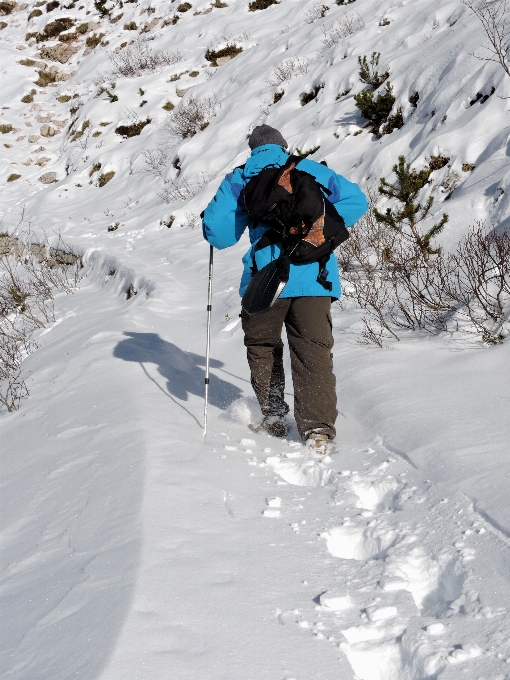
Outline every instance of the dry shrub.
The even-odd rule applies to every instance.
[[[155,71],[181,61],[182,57],[178,51],[172,52],[165,50],[158,50],[150,48],[144,40],[137,40],[131,45],[124,48],[117,53],[110,53],[109,57],[115,69],[114,74],[118,76],[133,77],[139,76],[148,71]]]
[[[309,62],[308,58],[304,57],[290,57],[292,58],[285,59],[274,65],[274,70],[267,82],[272,86],[277,86],[287,81],[291,80],[294,76],[303,75],[308,72]]]
[[[461,0],[475,15],[481,23],[487,42],[482,48],[486,51],[481,55],[478,54],[472,55],[481,60],[494,62],[500,66],[509,77],[510,75],[510,4],[508,0]]]
[[[185,213],[185,220],[182,225],[183,228],[193,229],[201,225],[201,220],[200,216],[196,213],[190,211],[190,212]]]
[[[37,348],[37,343],[34,339],[34,333],[55,320],[53,292],[57,291],[69,293],[77,286],[81,264],[80,258],[65,244],[60,240],[56,247],[51,247],[47,241],[34,243],[29,231],[14,235],[4,234],[0,236],[0,402],[9,412],[18,409],[21,399],[28,396],[28,390],[22,374],[22,359]]]
[[[192,182],[186,178],[178,179],[172,179],[165,183],[163,190],[157,193],[165,203],[171,203],[180,202],[191,198],[196,194],[211,181],[212,177],[206,173],[200,176],[196,176]]]
[[[324,44],[328,47],[332,47],[337,45],[342,40],[361,31],[365,26],[365,22],[357,11],[349,11],[340,20],[328,26],[322,26],[321,28],[323,35],[321,39]]]
[[[179,103],[171,113],[166,124],[166,130],[170,133],[185,138],[191,137],[203,130],[209,125],[210,120],[214,117],[219,104],[218,100],[215,96],[202,99],[196,99],[193,95],[189,95]]]
[[[454,251],[447,256],[442,264],[442,274],[441,283],[444,283],[444,294],[451,302],[452,306],[458,306],[461,314],[473,325],[486,343],[495,344],[503,340],[503,325],[508,319],[510,312],[510,231],[506,230],[499,233],[489,229],[482,222],[478,221],[471,226]]]
[[[171,156],[171,151],[165,146],[155,149],[148,149],[142,151],[146,166],[146,170],[151,174],[157,177],[162,177]]]
[[[418,248],[401,233],[378,221],[373,210],[376,206],[377,195],[374,189],[369,189],[368,195],[371,208],[351,231],[351,238],[342,245],[338,257],[346,284],[344,292],[346,300],[353,302],[364,311],[362,337],[364,342],[377,344],[382,347],[386,338],[399,340],[402,331],[424,331],[435,335],[444,332],[477,333],[486,344],[497,344],[504,339],[504,325],[510,313],[510,231],[496,233],[481,222],[474,223],[451,253],[444,254],[440,251],[426,261]]]
[[[306,23],[311,24],[317,20],[325,17],[326,13],[329,11],[329,7],[321,2],[317,2],[309,9],[308,9],[305,15],[305,19]]]

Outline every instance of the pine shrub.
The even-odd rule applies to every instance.
[[[395,102],[391,83],[387,81],[384,92],[377,94],[372,90],[364,90],[354,96],[355,103],[361,114],[370,124],[370,131],[379,137],[381,136],[380,127],[389,120],[388,118]]]
[[[359,73],[360,80],[366,84],[371,86],[374,90],[379,88],[389,77],[389,72],[379,73],[378,68],[381,53],[373,52],[370,59],[370,62],[368,62],[366,55],[362,57],[358,55]]]
[[[431,195],[424,203],[420,202],[418,196],[434,169],[429,166],[420,172],[414,170],[402,154],[392,169],[396,176],[396,181],[390,184],[384,177],[380,179],[379,193],[391,199],[396,203],[396,207],[389,208],[383,213],[374,207],[374,216],[378,222],[403,235],[406,240],[415,248],[417,256],[422,257],[427,264],[431,256],[439,253],[441,248],[432,246],[432,240],[440,234],[448,220],[448,216],[445,212],[441,219],[430,228],[423,229],[421,225],[430,213],[434,199]]]

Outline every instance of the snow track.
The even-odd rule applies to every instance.
[[[319,462],[308,460],[306,454],[296,461],[295,450],[265,460],[285,481],[302,486],[326,485],[331,499],[323,498],[322,522],[327,516],[326,527],[320,534],[325,550],[336,559],[334,583],[323,582],[318,606],[307,614],[306,626],[301,619],[297,625],[311,631],[314,637],[339,647],[346,656],[356,676],[362,680],[417,680],[460,677],[507,678],[510,659],[510,626],[507,610],[496,601],[487,580],[495,550],[506,563],[510,557],[506,540],[498,542],[486,529],[486,524],[465,497],[442,498],[434,486],[421,478],[418,472],[389,454],[378,436],[355,463],[365,471],[334,470]],[[291,457],[293,474],[288,475],[287,455]],[[297,533],[303,534],[303,526],[290,522]]]
[[[27,359],[32,394],[22,410],[5,420],[4,441],[13,441],[4,457],[4,568],[2,586],[6,677],[22,680],[64,680],[76,673],[89,680],[123,680],[172,677],[223,680],[274,678],[293,680],[458,680],[509,680],[510,652],[509,588],[510,554],[507,536],[454,484],[438,486],[425,477],[410,453],[392,447],[349,414],[340,415],[338,449],[332,457],[312,459],[297,440],[282,441],[248,431],[246,425],[260,416],[249,385],[239,326],[221,318],[222,300],[230,300],[227,269],[219,272],[216,289],[211,389],[210,434],[202,445],[203,334],[189,336],[189,318],[203,330],[206,315],[196,316],[197,303],[185,304],[184,287],[194,288],[192,265],[168,286],[164,277],[149,282],[118,260],[93,252],[87,260],[90,273],[75,295],[58,298],[59,322],[43,332],[43,347]],[[127,300],[126,291],[132,283],[139,293]],[[187,234],[181,247],[186,252],[194,235]]]

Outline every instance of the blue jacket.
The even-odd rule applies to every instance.
[[[214,248],[223,249],[233,245],[239,241],[247,226],[252,224],[241,195],[242,190],[249,180],[266,167],[271,166],[282,167],[288,159],[288,155],[279,145],[269,144],[255,148],[243,169],[237,168],[226,176],[214,197],[204,211],[203,224],[204,237]],[[368,204],[365,196],[356,184],[350,182],[327,167],[312,160],[304,159],[299,164],[299,169],[313,175],[317,181],[331,191],[329,198],[349,228],[367,211]],[[328,274],[327,278],[332,284],[332,291],[327,291],[317,280],[319,266],[316,262],[305,264],[291,264],[289,280],[280,297],[323,296],[340,298],[341,290],[336,256],[332,253],[326,267]],[[241,297],[244,293],[252,276],[251,268],[253,263],[253,247],[269,227],[260,224],[255,228],[248,229],[252,246],[243,258],[244,267],[239,290]],[[279,244],[268,246],[254,253],[258,270],[278,257],[282,249]]]

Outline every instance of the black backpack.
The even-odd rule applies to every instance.
[[[245,205],[254,225],[262,223],[271,227],[255,245],[254,252],[272,244],[281,243],[285,254],[293,264],[319,262],[319,275],[317,281],[328,290],[332,289],[331,283],[327,281],[325,267],[331,252],[349,237],[349,233],[342,218],[327,197],[332,193],[310,174],[295,168],[302,158],[290,155],[284,166],[265,168],[248,182],[242,191]],[[254,273],[257,271],[254,261]]]

